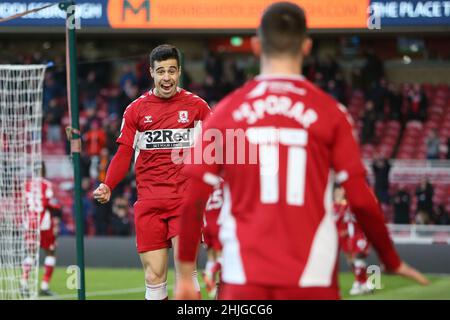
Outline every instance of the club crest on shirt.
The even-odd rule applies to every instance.
[[[188,111],[179,111],[179,117],[178,122],[181,123],[187,123],[189,122]]]

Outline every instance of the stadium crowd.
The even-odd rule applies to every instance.
[[[131,169],[128,178],[114,190],[111,201],[105,205],[100,205],[92,199],[90,192],[93,186],[104,180],[108,164],[117,147],[116,140],[125,108],[145,91],[149,89],[148,57],[119,64],[112,62],[79,63],[79,92],[80,122],[83,144],[81,160],[83,206],[88,234],[129,236],[133,229],[133,218],[132,205],[136,200],[136,189]],[[369,51],[364,54],[365,63],[363,68],[353,68],[350,83],[346,82],[344,75],[337,61],[331,56],[308,58],[305,62],[303,73],[308,79],[327,92],[344,105],[349,105],[354,97],[361,95],[364,108],[352,114],[358,124],[360,140],[363,150],[365,146],[375,147],[381,143],[377,130],[379,123],[395,122],[403,133],[411,123],[423,123],[427,120],[430,98],[424,85],[406,83],[400,86],[387,81],[383,69],[383,62]],[[433,186],[425,177],[414,192],[401,185],[393,191],[389,182],[390,158],[395,158],[400,149],[401,133],[395,142],[393,152],[373,154],[374,190],[383,206],[393,211],[392,222],[406,224],[410,223],[425,224],[450,224],[450,219],[445,203],[433,203]],[[63,129],[69,124],[66,89],[66,72],[63,57],[56,57],[45,75],[43,102],[44,113],[43,124],[44,153],[53,153],[62,149],[68,154],[70,149]],[[245,69],[225,56],[210,53],[205,59],[204,68],[206,75],[202,84],[194,82],[186,71],[183,75],[183,86],[202,97],[213,107],[221,98],[257,73],[256,67]],[[450,136],[444,144],[437,129],[431,129],[425,143],[427,159],[450,159]],[[21,63],[37,63],[46,60],[38,54],[28,57],[23,57]],[[71,229],[64,226],[64,217],[61,233],[71,233]],[[417,204],[415,212],[411,213],[414,196]]]

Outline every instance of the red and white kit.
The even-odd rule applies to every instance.
[[[56,243],[55,227],[52,215],[50,210],[59,209],[58,205],[54,203],[54,194],[51,182],[43,178],[39,178],[26,182],[26,197],[28,212],[28,225],[31,229],[37,226],[33,223],[38,223],[40,230],[40,247],[49,250],[54,250]]]
[[[219,239],[219,220],[220,214],[223,204],[223,183],[219,183],[214,189],[209,198],[205,208],[203,228],[203,238],[204,242],[207,247],[218,251],[222,250],[222,246]]]
[[[359,225],[354,214],[350,210],[348,203],[345,200],[340,203],[334,203],[334,211],[336,219],[336,223],[338,231],[339,239],[339,245],[343,252],[349,254],[353,257],[357,255],[367,256],[369,252],[370,245],[365,236],[363,231]]]
[[[222,211],[220,237],[223,248],[222,280],[225,284],[222,298],[240,298],[233,294],[246,287],[251,292],[255,286],[260,289],[264,286],[278,298],[283,298],[283,294],[273,288],[287,288],[286,298],[299,297],[322,299],[339,299],[337,278],[338,236],[333,214],[332,193],[332,168],[335,173],[337,180],[349,189],[360,188],[360,182],[365,175],[365,170],[360,158],[359,148],[353,136],[353,127],[345,108],[301,76],[258,76],[232,93],[218,104],[203,129],[204,134],[211,128],[219,129],[225,138],[227,129],[240,129],[246,133],[241,145],[235,140],[232,147],[226,138],[216,154],[224,154],[224,158],[237,158],[243,143],[246,151],[257,148],[257,162],[247,158],[244,164],[222,164],[218,162],[186,165],[184,174],[205,182],[212,181],[214,176],[222,176],[224,180],[224,197],[227,210]],[[397,268],[400,264],[400,260],[390,240],[378,206],[370,192],[365,189],[361,191],[361,199],[369,198],[371,207],[367,210],[357,210],[358,219],[389,270]],[[196,219],[187,217],[196,215],[194,202],[184,211],[185,217],[181,231],[179,260],[194,262],[200,227]],[[203,149],[208,148],[211,142],[203,138]],[[266,294],[263,298],[270,299],[275,297]],[[234,156],[227,154],[233,150]]]
[[[179,155],[183,156],[184,152],[193,146],[195,134],[201,127],[201,123],[210,113],[209,107],[203,99],[183,89],[178,89],[177,93],[169,99],[159,98],[150,91],[138,98],[128,106],[124,114],[120,135],[116,142],[133,148],[135,157],[135,171],[137,187],[138,199],[134,206],[135,212],[136,238],[138,253],[170,247],[170,239],[178,234],[178,230],[181,199],[188,186],[188,178],[180,173],[183,165],[173,159],[174,150],[179,149]]]

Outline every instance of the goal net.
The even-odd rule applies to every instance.
[[[41,140],[43,87],[46,65],[0,65],[0,300],[11,299],[37,299],[39,255],[39,217],[28,214],[25,192],[26,182],[41,175]],[[38,198],[41,190],[32,190]]]

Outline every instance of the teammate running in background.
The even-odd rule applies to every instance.
[[[42,162],[42,178],[37,178],[26,183],[26,197],[28,213],[28,227],[32,230],[36,229],[31,224],[38,223],[40,231],[40,248],[44,250],[45,254],[44,263],[44,272],[40,287],[40,295],[49,296],[54,295],[50,290],[50,283],[56,262],[56,258],[55,254],[57,243],[56,238],[59,232],[59,225],[61,217],[61,209],[56,198],[54,196],[53,187],[51,182],[45,178],[46,174],[45,164]],[[31,257],[26,257],[23,263],[23,270],[21,282],[22,291],[26,294],[28,286],[29,273],[34,263]],[[28,243],[31,249],[35,244],[35,237],[27,233]]]
[[[145,272],[146,293],[144,297],[148,300],[167,300],[168,249],[173,246],[175,255],[175,266],[177,270],[177,242],[179,231],[180,209],[182,198],[188,190],[189,178],[179,173],[184,164],[173,159],[174,151],[179,151],[181,159],[194,144],[195,131],[201,127],[201,123],[210,113],[209,107],[203,99],[185,90],[178,87],[181,71],[179,49],[170,45],[162,45],[154,48],[150,55],[150,72],[155,87],[131,103],[124,112],[120,135],[117,140],[119,147],[108,168],[105,181],[94,192],[94,196],[101,204],[110,201],[111,192],[126,175],[133,157],[135,162],[135,170],[138,198],[134,205],[137,249]],[[197,295],[201,296],[196,270],[192,270],[191,277],[195,284]]]
[[[351,268],[355,278],[355,280],[350,291],[350,295],[360,295],[373,292],[372,284],[368,282],[366,258],[368,257],[369,251],[369,243],[366,238],[354,215],[350,211],[349,205],[345,197],[345,190],[340,186],[336,186],[334,192],[334,205],[333,205],[339,239],[339,244],[340,248],[344,253],[348,263]]]
[[[221,264],[220,260],[222,248],[219,238],[219,218],[221,210],[223,206],[223,184],[221,183],[215,187],[214,190],[210,196],[206,205],[204,217],[204,221],[202,233],[204,242],[207,252],[207,260],[204,272],[203,273],[203,277],[209,297],[216,297],[218,292],[218,284],[220,281],[220,274]]]
[[[401,261],[388,234],[380,207],[366,181],[366,172],[361,160],[359,148],[353,136],[352,124],[345,108],[324,92],[300,75],[303,59],[311,50],[311,40],[307,37],[305,13],[294,3],[282,2],[271,5],[263,14],[257,36],[251,41],[255,52],[260,55],[261,74],[223,99],[216,107],[214,113],[204,125],[203,150],[215,149],[216,159],[223,155],[222,162],[205,158],[203,163],[187,165],[183,172],[193,179],[183,209],[179,254],[181,278],[176,297],[180,299],[196,299],[195,289],[191,277],[200,238],[203,210],[213,186],[223,177],[225,205],[228,209],[223,211],[220,235],[222,246],[222,282],[220,299],[340,299],[337,272],[338,238],[332,211],[332,194],[331,171],[336,172],[337,179],[345,189],[351,209],[387,270],[413,279],[422,284],[429,283],[422,274]],[[247,151],[245,161],[236,161],[243,150]],[[214,143],[207,137],[214,133]]]

